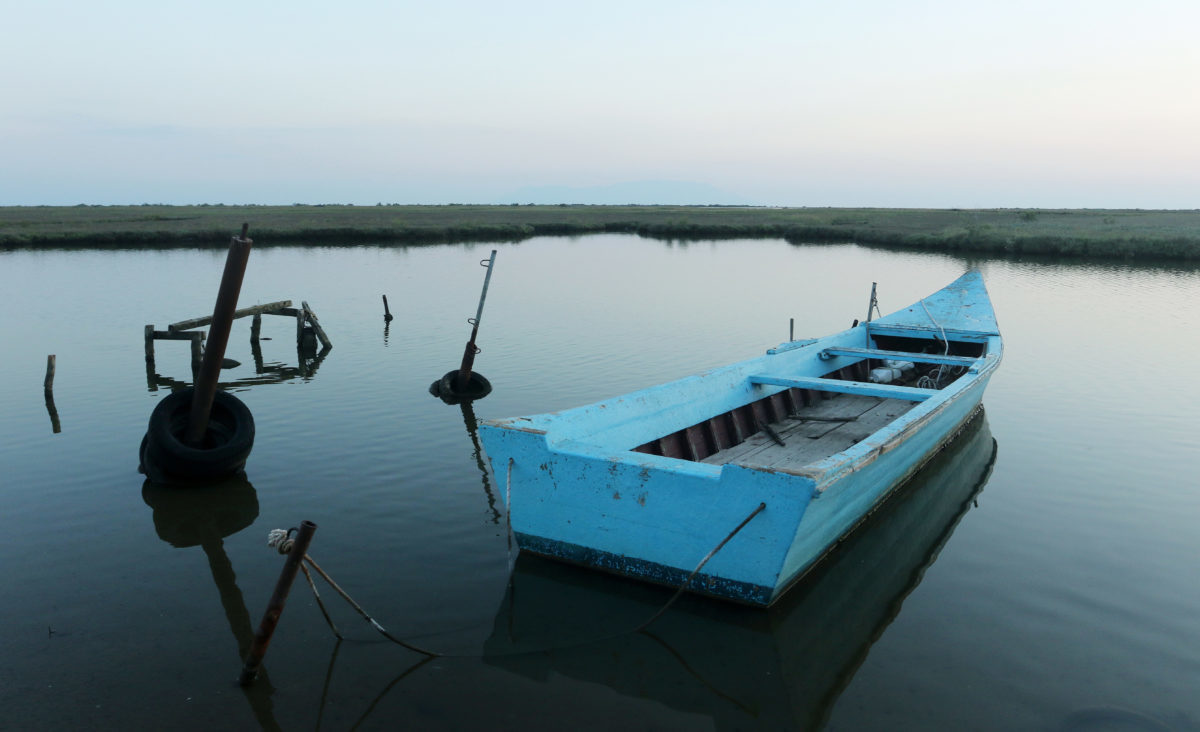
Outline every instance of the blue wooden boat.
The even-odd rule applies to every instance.
[[[752,359],[582,407],[548,414],[480,422],[480,437],[495,474],[506,484],[512,532],[523,551],[717,597],[769,606],[952,437],[978,409],[986,386],[1002,357],[1002,344],[993,309],[980,273],[972,271],[909,307],[822,338],[790,341]]]
[[[498,603],[492,633],[484,644],[483,662],[544,684],[556,675],[612,689],[618,696],[604,695],[602,703],[623,706],[622,696],[706,719],[706,727],[719,730],[819,730],[872,647],[886,632],[987,483],[998,449],[981,409],[956,438],[800,582],[769,610],[726,602],[680,601],[649,626],[650,633],[632,633],[671,599],[671,590],[573,570],[570,566],[525,553],[517,557],[504,598]],[[670,727],[673,722],[662,719],[657,727]],[[656,727],[647,717],[644,727]]]

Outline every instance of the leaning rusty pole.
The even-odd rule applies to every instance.
[[[290,533],[280,541],[278,548],[287,558],[250,649],[245,659],[239,682],[243,686],[248,686],[253,683],[283,611],[292,584],[298,571],[301,567],[317,527],[315,523],[305,520],[298,528],[294,539],[290,538]]]
[[[481,266],[485,267],[487,271],[475,317],[467,320],[472,326],[471,335],[465,347],[461,364],[457,370],[449,372],[430,386],[430,392],[444,401],[451,404],[485,397],[492,391],[492,386],[486,378],[472,370],[475,357],[480,351],[476,344],[479,327],[497,252],[492,250],[489,259],[480,261]]]
[[[208,481],[230,477],[241,471],[252,447],[255,432],[253,418],[246,406],[233,395],[218,391],[218,380],[252,243],[247,236],[248,224],[243,224],[241,235],[232,237],[216,301],[202,362],[193,387],[176,391],[161,400],[152,412],[147,432],[140,449],[141,469],[155,482]]]

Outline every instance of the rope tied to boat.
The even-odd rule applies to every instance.
[[[932,376],[928,375],[921,378],[918,382],[918,387],[925,388],[940,389],[942,380],[944,375],[944,366],[938,366],[935,370],[930,372]],[[933,324],[939,330],[944,347],[944,355],[949,355],[950,351],[949,343],[944,329],[941,325],[933,316],[928,308],[924,298],[921,298],[921,304],[927,316]]]

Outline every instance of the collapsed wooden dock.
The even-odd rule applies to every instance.
[[[306,301],[302,301],[299,308],[293,307],[290,299],[235,310],[234,319],[252,317],[251,332],[251,345],[257,348],[261,333],[262,315],[290,317],[296,320],[296,335],[297,347],[303,349],[306,343],[320,341],[323,350],[331,348],[332,343],[319,323],[317,316]],[[152,323],[144,326],[145,352],[146,362],[152,367],[155,360],[155,340],[175,341],[189,341],[191,346],[191,366],[194,373],[198,370],[203,357],[206,332],[198,329],[211,325],[213,319],[211,315],[179,321],[168,325],[166,330],[156,330]]]

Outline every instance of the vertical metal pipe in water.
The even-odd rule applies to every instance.
[[[213,401],[237,303],[253,240],[247,238],[248,224],[243,224],[241,236],[232,239],[214,309],[207,345],[199,372],[196,378],[192,405],[184,441],[188,445],[199,446],[202,442],[207,429]]]
[[[455,388],[464,393],[468,388],[474,357],[478,350],[475,342],[490,281],[497,251],[492,249],[489,260],[480,262],[487,270],[475,318],[469,321],[473,326],[470,338],[465,348],[463,358],[457,378]]]

